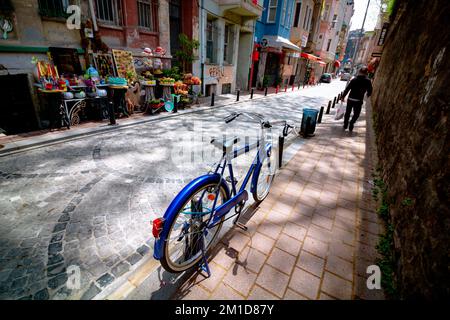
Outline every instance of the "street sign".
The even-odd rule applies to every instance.
[[[389,24],[388,23],[384,23],[380,33],[380,37],[378,41],[377,45],[380,46],[384,45],[385,40]]]

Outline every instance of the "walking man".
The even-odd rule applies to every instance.
[[[343,95],[341,99],[343,101],[347,94],[350,92],[347,102],[346,110],[344,118],[344,131],[348,128],[351,133],[353,131],[354,125],[358,118],[360,114],[363,103],[364,96],[367,91],[367,97],[370,97],[372,93],[372,85],[371,80],[367,77],[368,73],[367,67],[363,67],[358,71],[358,76],[352,79],[344,91]],[[351,120],[349,126],[349,121],[352,110],[353,110],[353,116]]]

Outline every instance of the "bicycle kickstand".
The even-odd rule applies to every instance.
[[[199,266],[202,271],[205,271],[208,276],[207,277],[207,278],[211,277],[211,271],[209,268],[208,259],[206,258],[205,245],[204,240],[203,240],[201,245],[202,249],[202,259],[199,264]]]
[[[202,251],[202,258],[200,263],[199,264],[200,269],[205,272],[207,273],[207,278],[211,277],[211,273],[208,262],[207,263],[206,253],[203,248]]]

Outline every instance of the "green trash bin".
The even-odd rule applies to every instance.
[[[316,126],[319,110],[309,108],[305,108],[304,110],[303,108],[303,114],[301,126],[301,131],[304,137],[314,134]]]

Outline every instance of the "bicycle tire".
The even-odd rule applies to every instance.
[[[272,149],[270,156],[264,158],[261,164],[256,170],[254,174],[256,175],[255,183],[252,194],[254,199],[257,203],[261,202],[266,198],[269,193],[272,184],[275,176],[277,166],[274,152]],[[262,178],[261,173],[264,168],[266,160],[269,160],[268,168],[270,175],[264,175],[270,179],[266,183],[268,184],[265,191],[261,194],[259,194],[258,185],[259,187],[260,179]],[[274,170],[271,173],[270,170]]]
[[[192,192],[187,201],[182,205],[180,205],[176,215],[171,223],[167,238],[167,241],[164,242],[163,249],[164,254],[160,261],[163,268],[167,271],[173,273],[179,273],[187,270],[191,268],[198,263],[202,259],[202,255],[200,250],[194,253],[191,261],[181,266],[176,266],[172,260],[171,262],[170,252],[168,252],[170,244],[169,240],[170,240],[174,227],[180,214],[184,214],[181,211],[192,201],[193,197],[201,191],[209,188],[210,187],[216,187],[217,183],[206,182],[205,184],[200,185],[194,190]],[[223,218],[215,226],[216,230],[214,231],[211,239],[207,245],[205,245],[205,252],[208,252],[212,245],[215,241],[220,231],[225,217],[221,217]],[[222,203],[228,201],[228,196],[226,191],[224,187],[220,184],[220,192],[218,193],[222,195]],[[203,235],[204,228],[197,233]],[[194,244],[195,246],[199,244]]]

